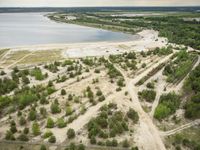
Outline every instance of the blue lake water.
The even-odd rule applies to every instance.
[[[44,13],[0,13],[0,47],[9,47],[27,45],[44,44],[67,43],[93,42],[110,41],[128,41],[137,39],[139,37],[136,35],[131,35],[117,32],[113,32],[94,28],[81,26],[77,25],[62,23],[58,23],[50,20],[46,17],[44,17]]]

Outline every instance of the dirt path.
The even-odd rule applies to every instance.
[[[142,108],[137,95],[138,89],[135,85],[141,78],[148,74],[152,69],[156,67],[160,64],[166,61],[170,58],[172,54],[164,58],[157,63],[153,65],[149,68],[143,72],[139,75],[132,79],[129,79],[119,67],[115,65],[115,68],[119,71],[120,71],[124,78],[126,82],[126,88],[131,96],[132,102],[129,103],[129,107],[131,107],[135,109],[136,112],[137,110],[140,119],[139,120],[139,126],[137,131],[135,137],[136,142],[139,149],[148,150],[164,150],[166,149],[163,142],[161,138],[158,130],[154,124],[153,123],[150,117]]]
[[[196,125],[200,124],[200,119],[196,119],[198,120],[195,120],[189,123],[183,125],[171,130],[164,132],[160,132],[162,136],[169,136],[177,133],[178,132],[179,132],[183,130],[191,127]]]
[[[153,118],[154,113],[156,108],[159,103],[159,101],[160,97],[164,90],[164,88],[166,84],[164,80],[162,75],[163,69],[161,69],[156,75],[158,78],[158,80],[156,88],[156,96],[154,102],[153,102],[150,114],[151,117]]]
[[[0,61],[2,61],[10,52],[10,50],[7,51],[0,55]]]
[[[10,54],[10,50],[7,51],[1,55],[0,59],[0,63],[1,65],[5,62],[4,58],[9,54]]]

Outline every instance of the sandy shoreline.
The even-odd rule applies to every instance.
[[[26,46],[22,46],[10,48],[10,51],[16,51],[25,50],[32,51],[43,50],[47,50],[60,49],[62,52],[62,56],[66,58],[74,58],[90,56],[101,56],[113,54],[120,54],[126,51],[143,51],[157,47],[161,47],[165,46],[168,42],[166,38],[158,37],[158,32],[153,30],[144,30],[138,33],[137,34],[141,37],[138,39],[133,41],[117,42],[95,42],[85,43],[55,44],[35,45]]]

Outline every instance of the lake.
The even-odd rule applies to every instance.
[[[44,17],[44,13],[0,13],[0,47],[5,47],[22,46],[27,45],[44,44],[67,43],[79,43],[86,42],[121,41],[128,41],[137,39],[139,37],[136,35],[132,35],[123,33],[108,31],[100,29],[93,28],[70,24],[62,23],[58,23],[50,20],[46,17]]]

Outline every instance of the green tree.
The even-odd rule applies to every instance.
[[[66,95],[66,93],[65,89],[62,89],[61,91],[61,95]]]
[[[6,131],[5,139],[8,140],[15,140],[15,138],[12,132],[10,131]]]
[[[75,133],[74,129],[70,128],[69,130],[68,128],[67,135],[68,139],[73,139],[75,137]]]
[[[40,128],[38,123],[35,121],[34,123],[33,121],[32,128],[32,132],[34,136],[36,136],[40,135],[41,131],[40,133]]]
[[[47,150],[45,145],[41,145],[40,150]]]
[[[126,139],[122,142],[122,146],[126,148],[128,148],[130,145],[127,139]]]
[[[51,136],[50,137],[48,140],[50,143],[55,143],[56,141],[56,137],[53,135]]]
[[[58,128],[62,128],[66,127],[66,123],[63,118],[58,118],[57,123]]]
[[[96,144],[96,139],[93,135],[90,139],[90,143],[92,144]]]
[[[48,138],[54,134],[50,131],[46,131],[43,135],[42,137],[45,139]]]
[[[72,114],[73,112],[72,108],[69,106],[67,106],[66,109],[66,114],[67,116]]]
[[[29,117],[28,115],[29,120],[33,121],[36,120],[37,116],[37,114],[35,110],[33,109],[31,109],[29,113]]]
[[[49,128],[53,128],[55,123],[54,122],[52,118],[48,118],[47,121],[46,127]]]
[[[134,111],[131,107],[127,113],[127,117],[134,121],[136,124],[138,122],[139,118],[138,114],[135,110]]]
[[[25,119],[23,116],[21,116],[19,122],[19,123],[21,126],[26,124],[26,120]]]
[[[28,141],[29,139],[26,134],[22,134],[24,133],[20,134],[18,137],[18,140],[23,141]]]
[[[77,148],[77,150],[85,150],[85,146],[83,144],[79,144]]]
[[[59,104],[54,102],[54,103],[51,104],[51,112],[54,114],[62,112],[61,111],[60,107],[59,109]]]

